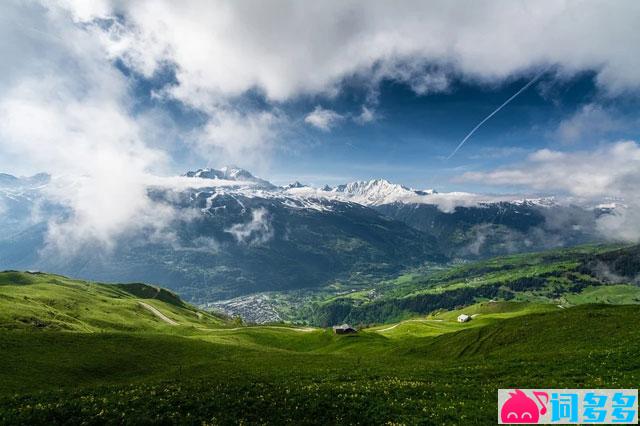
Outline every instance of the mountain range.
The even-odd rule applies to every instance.
[[[44,270],[89,279],[117,282],[145,281],[166,286],[192,302],[203,303],[262,291],[319,288],[339,282],[383,279],[428,263],[438,264],[455,260],[484,258],[489,256],[573,245],[598,240],[597,221],[603,215],[615,213],[615,206],[582,206],[559,202],[552,198],[529,198],[459,193],[441,193],[432,189],[416,190],[381,179],[358,181],[332,187],[316,188],[296,182],[285,186],[277,186],[240,168],[227,167],[220,169],[203,168],[185,173],[186,185],[178,186],[167,183],[148,185],[146,195],[152,203],[180,213],[170,221],[164,238],[147,229],[121,235],[108,251],[89,244],[71,255],[59,255],[46,250],[49,223],[72,217],[74,213],[50,197],[47,188],[55,179],[44,174],[23,178],[0,174],[0,269]]]

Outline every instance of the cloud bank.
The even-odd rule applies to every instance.
[[[635,1],[542,1],[534,2],[494,1],[456,2],[442,1],[330,1],[316,2],[282,1],[174,1],[164,0],[116,1],[48,0],[25,2],[9,0],[0,4],[0,54],[7,59],[0,66],[0,167],[19,173],[49,172],[74,183],[72,192],[51,189],[51,197],[68,207],[73,214],[51,225],[50,238],[63,244],[83,237],[109,246],[119,234],[134,228],[166,223],[172,213],[159,208],[146,197],[145,182],[172,165],[164,139],[162,118],[142,114],[132,87],[134,77],[155,81],[153,100],[172,102],[198,115],[202,123],[177,137],[173,151],[193,150],[202,158],[246,164],[260,162],[283,142],[289,118],[278,109],[284,103],[310,97],[335,98],[349,80],[364,85],[374,94],[383,79],[408,84],[418,95],[450,90],[452,77],[482,84],[499,84],[551,65],[560,79],[592,70],[604,96],[640,89],[640,55],[629,54],[629,46],[640,46],[640,32],[636,31],[640,3]],[[589,196],[608,190],[623,192],[623,184],[636,178],[630,166],[619,155],[634,155],[635,143],[623,143],[594,154],[540,152],[525,164],[538,174],[537,181],[514,170],[499,170],[484,176],[490,181],[542,189],[563,187],[557,181],[564,178],[577,193]],[[559,172],[557,165],[569,158],[595,162],[606,153],[614,157],[605,161],[614,171],[607,175],[600,166],[574,167],[574,173]],[[333,111],[317,109],[307,117],[310,124],[327,131],[340,120]],[[368,123],[376,117],[371,104],[363,107],[359,122]],[[164,81],[158,76],[169,69],[172,77]],[[575,134],[568,125],[563,131],[569,139]],[[555,173],[555,179],[543,178],[546,171]]]
[[[640,5],[633,1],[541,1],[533,3],[506,1],[451,2],[447,1],[329,1],[312,3],[291,1],[180,2],[143,0],[135,2],[98,2],[93,11],[83,2],[64,2],[78,20],[91,23],[96,18],[113,19],[113,25],[95,27],[104,34],[104,42],[113,56],[121,58],[144,74],[150,75],[166,62],[176,63],[178,84],[170,89],[171,95],[195,105],[217,101],[220,96],[237,96],[253,88],[261,89],[269,99],[281,101],[303,94],[336,93],[342,79],[355,74],[413,82],[417,92],[446,89],[447,73],[456,72],[478,80],[504,79],[542,64],[558,64],[561,73],[571,74],[587,69],[596,71],[598,82],[607,90],[614,92],[630,88],[637,89],[640,83],[640,57],[628,54],[627,46],[639,44],[640,36],[635,28]],[[115,20],[116,13],[125,19]]]
[[[219,157],[227,162],[255,168],[278,147],[286,144],[287,118],[272,112],[281,103],[312,97],[332,98],[341,93],[346,84],[361,84],[370,90],[367,103],[374,101],[381,81],[389,80],[407,84],[418,95],[451,90],[451,80],[460,79],[479,84],[495,85],[521,77],[531,77],[543,69],[550,69],[560,79],[593,70],[602,93],[611,96],[640,89],[640,55],[629,54],[629,46],[640,45],[640,34],[635,28],[640,5],[633,1],[579,1],[575,0],[526,2],[480,0],[475,2],[423,1],[405,0],[400,2],[339,0],[309,3],[290,0],[267,2],[255,0],[201,2],[197,1],[143,0],[132,2],[106,0],[90,3],[68,0],[56,3],[68,12],[75,22],[97,37],[108,57],[151,79],[170,68],[176,77],[155,91],[156,97],[177,101],[204,114],[206,124],[196,134],[195,147],[203,158]],[[318,107],[304,118],[305,123],[327,132],[344,120],[336,112]],[[373,121],[373,105],[366,104],[361,115],[345,114],[361,124]],[[266,105],[247,105],[243,98],[257,94],[265,98]],[[569,122],[559,131],[566,140],[577,137]]]
[[[626,206],[616,209],[616,214],[602,216],[598,222],[602,235],[608,238],[626,241],[640,241],[640,197],[637,190],[640,186],[640,145],[634,141],[621,141],[588,151],[564,152],[543,149],[531,154],[524,163],[488,172],[469,172],[462,175],[461,180],[482,182],[486,184],[517,186],[543,191],[553,191],[560,192],[588,200],[608,199],[613,200],[623,200]]]
[[[640,147],[635,141],[622,141],[589,151],[565,152],[543,149],[530,154],[525,162],[514,167],[507,167],[488,172],[468,172],[462,175],[462,181],[480,181],[495,185],[521,186],[543,191],[560,191],[584,198],[611,197],[626,197],[635,195],[634,189],[640,181]]]
[[[81,242],[92,241],[110,248],[118,235],[137,227],[162,226],[169,212],[148,200],[143,180],[151,173],[162,169],[167,161],[166,153],[150,145],[145,138],[145,126],[131,114],[127,80],[111,63],[96,36],[73,24],[66,13],[56,8],[47,9],[34,3],[9,3],[4,5],[15,20],[6,27],[16,40],[17,47],[1,43],[3,57],[9,57],[3,49],[15,49],[13,57],[19,68],[13,63],[2,65],[8,71],[0,80],[4,89],[0,98],[0,150],[2,166],[33,171],[47,171],[57,178],[47,189],[48,198],[70,210],[70,214],[49,223],[48,242],[59,248],[77,247]]]

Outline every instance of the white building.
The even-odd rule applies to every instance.
[[[457,317],[457,321],[461,323],[467,322],[471,320],[471,316],[465,314],[461,314]]]

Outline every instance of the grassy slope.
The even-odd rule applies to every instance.
[[[166,290],[141,284],[108,285],[69,279],[61,276],[36,273],[0,272],[0,329],[33,328],[89,332],[106,331],[151,331],[174,332],[175,328],[164,322],[142,305],[140,301],[155,307],[168,317],[182,325],[181,330],[223,325],[222,319],[185,304],[176,296]]]
[[[448,311],[437,311],[425,317],[416,317],[393,324],[387,324],[374,327],[367,330],[378,332],[388,338],[401,339],[409,337],[419,337],[434,336],[479,327],[483,327],[501,320],[520,316],[557,311],[562,308],[549,304],[539,304],[520,302],[489,301],[475,304],[461,309]],[[472,321],[465,323],[458,323],[457,316],[464,313],[473,317]]]
[[[524,315],[488,322],[483,326],[462,325],[457,331],[422,337],[387,338],[374,329],[351,336],[334,336],[323,330],[304,332],[281,328],[255,327],[223,331],[221,336],[185,337],[146,333],[2,332],[0,376],[8,379],[0,388],[0,422],[68,422],[121,423],[122,416],[130,421],[197,424],[234,422],[321,423],[395,422],[437,424],[487,424],[495,421],[496,388],[505,387],[635,387],[640,380],[640,329],[629,325],[640,311],[636,306],[582,306],[558,311]]]
[[[599,287],[589,287],[579,294],[567,295],[564,297],[568,304],[574,305],[588,303],[621,304],[632,304],[640,302],[640,286],[636,285],[617,284]]]
[[[617,268],[636,271],[635,262],[640,262],[640,251],[637,247],[601,246],[587,246],[554,250],[546,252],[506,256],[469,264],[464,264],[445,269],[436,269],[432,272],[411,273],[375,285],[375,297],[370,299],[366,297],[370,289],[363,290],[344,295],[333,295],[315,301],[307,306],[302,319],[309,319],[311,323],[330,324],[345,322],[360,323],[393,322],[430,312],[441,307],[451,309],[488,299],[511,300],[544,304],[556,304],[571,305],[589,303],[612,303],[627,304],[640,302],[640,287],[632,284],[615,285],[597,272],[604,259],[627,255]]]
[[[24,274],[0,274],[0,313],[4,330],[0,330],[0,423],[46,424],[85,422],[91,424],[153,423],[182,424],[257,422],[271,421],[278,424],[383,422],[441,424],[486,424],[495,422],[496,389],[503,387],[635,387],[640,380],[640,329],[634,325],[640,310],[637,306],[586,305],[565,309],[552,305],[506,302],[484,302],[457,311],[441,312],[411,321],[367,329],[353,336],[334,336],[329,330],[278,326],[236,327],[213,317],[200,319],[197,311],[181,302],[145,299],[182,325],[170,327],[145,310],[138,310],[140,297],[159,293],[147,288],[143,292],[74,281],[55,276]],[[454,320],[460,312],[477,315],[470,323],[460,324]]]

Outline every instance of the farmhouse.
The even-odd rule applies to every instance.
[[[471,316],[465,314],[461,314],[457,317],[457,321],[461,323],[467,322],[471,320]]]
[[[347,324],[343,324],[338,326],[333,326],[333,330],[334,334],[345,334],[356,333],[357,331],[356,329]]]

